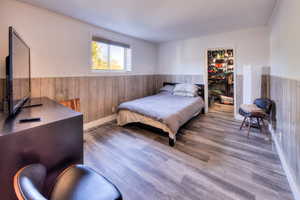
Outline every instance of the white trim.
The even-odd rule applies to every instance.
[[[112,74],[117,73],[130,73],[130,71],[124,69],[120,70],[105,69],[90,69],[90,72],[93,73],[97,73],[101,74],[110,73]]]
[[[269,131],[271,132],[273,140],[274,140],[275,146],[277,151],[283,168],[288,180],[290,186],[295,200],[300,200],[300,186],[298,186],[294,176],[292,175],[291,170],[286,160],[283,152],[281,148],[279,143],[278,138],[276,135],[274,130],[270,124],[269,125]]]
[[[123,71],[123,73],[109,73],[112,71],[104,71],[101,73],[94,73],[79,75],[67,75],[49,76],[40,76],[30,77],[33,78],[81,78],[98,77],[111,77],[128,76],[139,76],[154,75],[158,75],[160,74],[148,73],[133,73],[130,71]],[[4,76],[3,78],[5,78]]]
[[[84,131],[88,131],[86,130],[99,126],[108,122],[110,122],[116,119],[117,115],[115,114],[108,116],[100,119],[89,122],[84,124]]]

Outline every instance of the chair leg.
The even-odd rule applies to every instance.
[[[258,117],[256,118],[257,122],[257,125],[261,132],[262,133],[263,133],[262,128],[260,124],[260,117]]]
[[[262,122],[263,127],[261,127],[265,130],[267,129],[267,127],[265,123],[263,118],[260,118]],[[267,132],[265,131],[265,135],[267,136]]]
[[[169,136],[169,146],[174,147],[176,142],[176,139],[170,138]]]
[[[261,118],[261,119],[263,126],[262,128],[264,129],[264,133],[266,137],[265,136],[265,140],[267,140],[271,142],[272,142],[271,135],[267,133],[270,133],[267,131],[268,127],[266,125],[264,121],[264,118]]]
[[[240,127],[240,131],[242,129],[247,118],[248,117],[244,117],[243,121]]]
[[[266,126],[263,118],[261,118],[262,123],[265,128]]]
[[[253,118],[249,117],[248,130],[247,137],[249,138],[251,126],[252,119]]]

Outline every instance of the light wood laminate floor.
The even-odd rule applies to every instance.
[[[277,154],[273,149],[271,143],[265,140],[263,136],[257,131],[251,133],[250,140],[246,136],[246,130],[239,131],[240,122],[233,119],[232,107],[217,105],[212,108],[208,114],[198,116],[182,127],[174,148],[168,146],[168,136],[157,131],[134,125],[119,127],[113,122],[88,131],[85,135],[84,154],[85,163],[115,183],[122,193],[125,200],[163,200],[167,199],[184,200],[293,200],[292,195],[285,175],[283,171]]]

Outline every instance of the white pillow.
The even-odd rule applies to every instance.
[[[173,95],[182,96],[191,97],[195,97],[195,95],[189,92],[173,92]]]
[[[173,91],[175,87],[174,85],[166,85],[159,90],[161,92],[168,92],[173,93]]]
[[[197,86],[193,84],[189,84],[185,83],[183,84],[176,84],[176,85],[173,91],[175,93],[181,92],[182,93],[190,93],[187,95],[192,96],[198,96],[198,86]],[[187,96],[186,94],[185,96]]]

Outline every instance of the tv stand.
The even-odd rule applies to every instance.
[[[0,200],[13,200],[17,199],[13,187],[13,178],[19,169],[27,165],[34,163],[40,163],[47,167],[47,179],[45,182],[45,194],[52,189],[51,185],[59,173],[69,165],[83,163],[83,118],[82,114],[74,111],[48,98],[36,98],[28,100],[29,105],[43,104],[43,106],[33,107],[29,107],[20,111],[15,117],[7,118],[6,114],[0,112]],[[20,123],[19,121],[23,119],[27,119],[40,116],[43,120],[32,123]]]

